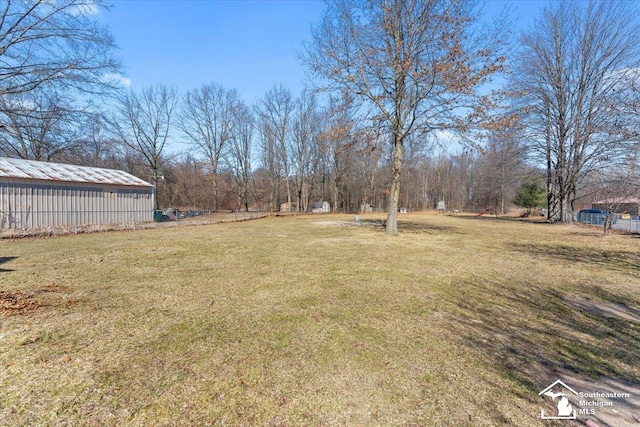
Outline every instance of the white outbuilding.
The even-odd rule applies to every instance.
[[[318,202],[314,202],[312,205],[312,212],[315,213],[329,213],[331,212],[331,208],[329,202],[325,201],[322,201]]]
[[[109,224],[139,223],[153,220],[154,190],[151,184],[121,170],[107,169],[0,157],[0,229],[14,228],[23,229],[66,227]]]

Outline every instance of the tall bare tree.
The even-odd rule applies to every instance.
[[[508,129],[508,132],[497,132],[490,136],[485,147],[480,151],[476,160],[476,183],[478,187],[478,192],[485,209],[490,208],[497,214],[504,214],[508,203],[513,196],[519,182],[529,174],[529,170],[526,166],[526,157],[527,151],[516,129]]]
[[[314,75],[324,79],[329,89],[346,90],[371,109],[372,115],[386,123],[391,139],[391,181],[386,228],[388,234],[397,234],[397,216],[400,180],[402,171],[405,139],[418,130],[427,131],[449,128],[462,129],[482,117],[487,100],[475,91],[493,74],[500,70],[503,59],[497,50],[501,45],[493,29],[482,32],[478,26],[478,10],[474,1],[456,0],[330,0],[321,24],[313,30],[313,42],[307,46],[304,58]]]
[[[0,3],[0,96],[29,92],[43,85],[54,85],[86,92],[101,92],[117,85],[121,65],[112,55],[115,45],[112,37],[107,28],[99,24],[94,15],[104,9],[104,2],[99,0],[5,0]]]
[[[231,143],[228,152],[228,163],[231,167],[236,185],[237,189],[237,209],[244,207],[245,211],[249,211],[249,186],[251,175],[251,162],[253,141],[255,130],[255,120],[251,110],[245,103],[239,103],[234,110],[234,117],[235,125],[232,132]]]
[[[260,166],[254,173],[254,189],[257,198],[263,201],[263,209],[270,212],[277,211],[280,200],[280,189],[282,177],[282,168],[277,141],[267,122],[260,118],[257,120],[258,142]]]
[[[111,119],[111,123],[117,136],[126,148],[141,156],[144,160],[151,173],[150,178],[157,183],[163,152],[169,142],[174,118],[174,113],[178,100],[178,95],[176,89],[159,84],[145,87],[139,92],[130,91],[121,95],[115,116]],[[156,210],[160,205],[156,196]]]
[[[209,164],[212,183],[212,209],[216,211],[218,202],[218,174],[219,164],[224,152],[232,137],[237,118],[236,113],[240,101],[237,91],[233,89],[229,90],[215,83],[211,83],[193,91],[189,91],[184,98],[179,125],[181,129],[198,152],[203,155]]]
[[[323,132],[321,136],[322,151],[324,155],[329,174],[329,178],[331,185],[331,202],[333,211],[345,210],[344,192],[345,180],[348,170],[353,167],[352,159],[355,154],[355,147],[358,141],[357,136],[359,131],[356,125],[356,120],[354,116],[354,103],[352,97],[345,92],[336,97],[330,97],[329,102],[324,114]]]
[[[2,128],[0,135],[0,154],[11,157],[43,161],[64,160],[63,157],[70,157],[72,151],[79,149],[89,116],[75,107],[69,96],[65,96],[50,88],[46,89],[42,87],[27,93],[0,96],[0,121]]]
[[[117,142],[109,132],[109,126],[105,114],[101,113],[88,113],[88,119],[89,123],[80,141],[81,148],[78,153],[78,157],[71,163],[95,167],[119,168],[118,146]]]
[[[523,50],[513,81],[516,89],[523,94],[522,111],[527,121],[530,141],[545,163],[547,172],[548,220],[570,222],[580,183],[589,172],[602,167],[605,162],[624,153],[624,141],[629,137],[615,125],[620,113],[612,102],[626,75],[626,70],[639,67],[640,28],[636,3],[622,1],[591,1],[587,2],[559,1],[544,9],[541,15],[522,37]]]
[[[310,179],[312,175],[314,165],[317,165],[318,154],[317,147],[321,130],[320,121],[320,117],[315,95],[310,92],[304,91],[301,95],[296,106],[296,112],[292,128],[291,147],[292,161],[292,169],[295,174],[296,196],[296,211],[308,211],[309,191],[311,184]]]
[[[289,209],[291,209],[292,203],[290,180],[291,165],[290,154],[290,139],[296,102],[290,91],[281,85],[276,85],[270,89],[258,103],[256,109],[257,116],[260,122],[261,136],[263,141],[263,148],[269,157],[271,163],[274,160],[273,155],[277,156],[278,163],[281,165],[284,182],[287,195],[287,201]],[[264,144],[269,144],[268,148]]]

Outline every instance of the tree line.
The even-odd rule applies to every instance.
[[[416,210],[435,208],[443,200],[448,209],[505,212],[516,196],[518,187],[539,179],[545,189],[548,220],[567,222],[580,204],[596,198],[621,199],[638,193],[638,67],[640,39],[636,5],[631,2],[557,2],[542,9],[530,27],[515,35],[509,35],[509,15],[483,19],[481,2],[457,0],[328,1],[325,12],[300,57],[314,79],[314,86],[298,94],[277,83],[251,106],[233,89],[210,82],[181,94],[162,83],[130,91],[117,83],[123,77],[122,66],[112,55],[115,43],[107,28],[97,25],[93,11],[107,6],[95,0],[17,1],[0,5],[0,154],[6,156],[123,169],[155,185],[157,207],[310,211],[315,201],[329,201],[334,210],[353,212],[387,210],[387,233],[397,234],[397,212],[400,207]]]

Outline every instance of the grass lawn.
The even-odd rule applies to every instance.
[[[571,423],[540,420],[540,411],[553,412],[555,405],[537,394],[558,378],[578,391],[629,391],[631,399],[615,400],[613,408],[598,408],[590,418],[604,426],[638,425],[640,413],[640,237],[617,235],[603,237],[599,231],[581,227],[484,218],[407,214],[400,217],[400,236],[389,238],[375,222],[383,217],[361,215],[359,224],[353,223],[353,216],[327,215],[270,218],[238,223],[7,241],[0,241],[0,425],[77,425],[382,426],[522,426],[583,425],[586,415]]]

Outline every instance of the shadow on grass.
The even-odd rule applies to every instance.
[[[398,228],[399,232],[403,233],[420,234],[436,234],[441,233],[462,234],[466,234],[461,229],[457,227],[436,225],[422,222],[404,221],[398,221]]]
[[[540,244],[514,245],[509,246],[510,250],[521,252],[549,260],[558,260],[591,265],[634,275],[640,275],[640,257],[637,253],[625,251],[607,250],[597,249],[586,247],[577,247],[565,245],[551,244]]]
[[[525,399],[536,402],[540,389],[559,378],[570,378],[576,388],[586,391],[595,384],[602,390],[640,390],[640,377],[637,370],[640,362],[640,301],[599,286],[586,286],[578,289],[579,296],[565,293],[560,282],[556,288],[523,283],[499,285],[464,283],[459,286],[460,296],[453,300],[455,307],[451,308],[452,329],[456,332],[461,345],[474,350],[484,362],[493,367],[502,375],[521,386],[516,393]],[[626,420],[639,409],[637,400],[616,401],[616,409],[622,410]]]
[[[533,224],[544,225],[554,225],[542,217],[530,218],[525,218],[509,216],[497,216],[490,214],[486,214],[484,215],[464,215],[454,216],[455,218],[459,218],[465,220],[477,221],[500,222],[516,222]]]
[[[17,257],[0,257],[0,264],[3,264],[13,260],[17,259]],[[0,273],[5,272],[10,272],[15,270],[9,269],[0,268]]]

